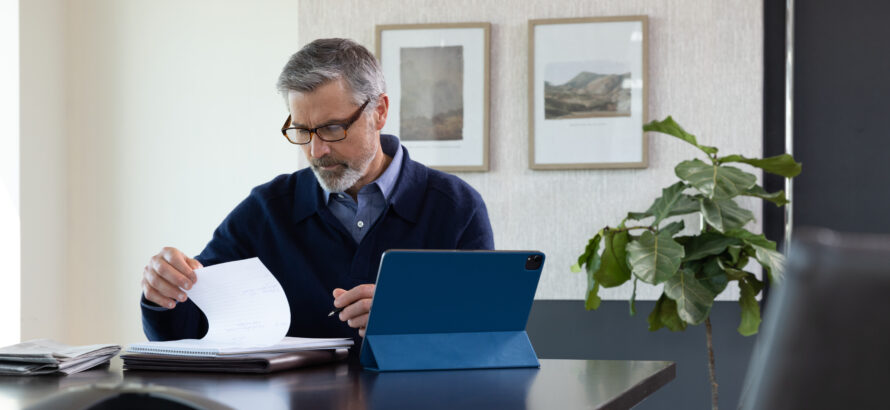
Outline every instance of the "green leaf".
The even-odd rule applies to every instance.
[[[724,232],[725,236],[734,237],[740,239],[747,244],[760,246],[772,250],[776,250],[776,243],[767,239],[763,234],[755,234],[743,229],[732,229]]]
[[[629,235],[627,231],[606,230],[604,233],[604,249],[602,255],[602,261],[598,269],[594,275],[595,280],[604,288],[616,287],[630,279],[631,273],[626,260],[626,249],[629,239]]]
[[[649,132],[658,132],[674,136],[693,145],[709,155],[717,154],[718,150],[716,147],[699,145],[694,135],[688,133],[677,123],[673,120],[671,116],[669,116],[660,122],[655,120],[649,123],[644,125],[643,130]]]
[[[773,283],[778,285],[782,283],[784,278],[784,267],[785,259],[784,255],[774,250],[752,244],[755,251],[755,258],[762,267],[766,269],[768,275]]]
[[[579,256],[576,264],[572,265],[571,270],[572,272],[577,273],[581,271],[581,266],[585,264],[590,258],[591,254],[598,253],[599,245],[601,238],[602,230],[601,230],[589,240],[587,245],[583,253]]]
[[[706,222],[720,232],[724,232],[734,229],[741,228],[750,221],[754,220],[754,216],[752,212],[746,209],[739,207],[733,200],[729,199],[711,200],[703,197],[701,204],[702,213]]]
[[[762,159],[753,159],[738,155],[730,155],[716,159],[719,163],[736,162],[748,164],[761,169],[767,172],[790,178],[794,177],[800,174],[802,169],[802,164],[794,161],[793,157],[789,153]]]
[[[757,333],[761,322],[760,307],[756,299],[756,295],[760,292],[746,280],[739,280],[740,295],[739,302],[741,309],[741,322],[737,329],[740,334],[744,336],[750,336]]]
[[[672,277],[665,283],[664,292],[668,297],[676,301],[677,307],[677,312],[681,319],[687,323],[695,325],[702,323],[707,318],[715,296],[710,290],[697,280],[694,274],[688,270],[684,269]]]
[[[756,184],[756,176],[733,167],[707,164],[700,160],[696,159],[689,161],[683,161],[675,167],[675,174],[683,180],[688,182],[701,193],[712,199],[724,199],[731,198],[744,192]]]
[[[718,257],[712,257],[707,260],[695,274],[696,279],[711,292],[710,293],[716,296],[723,292],[727,286],[729,281],[728,275],[721,265]]]
[[[746,191],[742,193],[742,195],[756,197],[769,201],[780,207],[789,203],[785,195],[784,190],[781,190],[773,193],[769,193],[765,191],[760,185],[755,185]]]
[[[589,256],[589,258],[586,263],[588,285],[585,300],[585,310],[596,310],[600,305],[601,299],[598,295],[600,285],[595,278],[595,272],[599,269],[601,262],[600,255],[596,252],[592,252]],[[597,242],[599,239],[599,235],[597,235]]]
[[[652,216],[652,214],[648,212],[629,212],[627,216],[627,219],[636,220],[641,220]]]
[[[736,264],[739,262],[739,258],[742,248],[741,246],[737,245],[732,245],[727,248],[727,251],[730,257],[730,261],[732,264]]]
[[[767,239],[763,234],[754,234],[743,229],[734,229],[724,232],[728,236],[735,237],[740,239],[750,246],[753,251],[753,255],[760,265],[765,269],[772,282],[779,285],[783,282],[785,257],[776,250],[776,243]]]
[[[685,253],[684,262],[693,261],[705,258],[712,255],[718,255],[724,252],[729,247],[733,245],[741,245],[742,241],[737,238],[729,237],[717,232],[707,232],[700,235],[692,237],[685,245]]]
[[[655,331],[665,326],[672,331],[681,331],[686,329],[686,323],[678,315],[676,302],[662,293],[653,310],[648,317],[649,331]]]
[[[637,279],[633,279],[633,287],[631,296],[629,300],[629,306],[630,314],[631,316],[635,316],[636,312],[635,303],[636,295],[637,283]]]
[[[585,302],[585,310],[597,310],[601,303],[601,299],[598,295],[599,287],[598,283],[593,282],[593,286],[589,286]]]
[[[655,284],[661,283],[669,279],[677,272],[684,254],[683,246],[674,241],[669,232],[660,232],[656,235],[649,231],[645,231],[639,238],[627,244],[627,251],[628,261],[635,276],[646,283]]]
[[[722,260],[718,259],[718,263],[720,267],[726,274],[729,280],[741,280],[751,275],[751,273],[738,269],[730,265],[728,265]]]
[[[662,196],[655,200],[646,212],[640,213],[632,212],[628,214],[628,219],[639,220],[649,217],[654,216],[655,218],[652,225],[657,225],[665,218],[670,216],[681,215],[699,211],[699,207],[697,201],[689,195],[682,194],[687,187],[686,183],[678,182],[662,190]]]
[[[659,228],[659,232],[664,232],[670,236],[673,236],[680,232],[685,226],[684,221],[680,220],[671,223],[661,228]]]

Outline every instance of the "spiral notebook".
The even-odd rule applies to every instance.
[[[313,350],[347,348],[353,344],[353,340],[349,338],[309,338],[285,337],[281,342],[272,345],[255,347],[232,345],[223,345],[210,343],[206,340],[192,339],[187,339],[171,341],[139,343],[128,346],[127,352],[161,355],[205,357],[217,357],[255,353],[290,352],[308,350]]]

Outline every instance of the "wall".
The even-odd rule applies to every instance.
[[[19,137],[19,57],[19,30],[18,19],[20,11],[17,1],[0,2],[0,87],[3,91],[0,95],[0,262],[0,282],[7,291],[0,300],[0,346],[18,341],[20,334],[20,263],[19,176],[20,172],[19,161],[20,146]]]
[[[537,295],[538,299],[574,299],[583,297],[586,284],[584,276],[571,274],[568,269],[590,237],[602,226],[618,223],[628,210],[644,211],[665,187],[675,182],[673,164],[696,155],[694,149],[670,136],[652,135],[649,146],[650,167],[639,170],[532,171],[528,168],[527,93],[528,19],[647,14],[649,18],[649,119],[661,119],[670,115],[699,137],[699,141],[727,152],[756,156],[761,155],[762,81],[762,3],[747,1],[714,2],[709,0],[576,2],[567,0],[513,2],[460,0],[447,2],[390,0],[341,3],[343,7],[332,7],[330,1],[300,0],[299,45],[324,37],[349,37],[374,50],[374,25],[445,22],[491,22],[491,172],[458,174],[486,198],[498,249],[540,249],[549,256]],[[604,299],[627,298],[629,285],[601,291]],[[640,285],[640,299],[656,299],[661,289]],[[760,219],[761,207],[752,200],[742,203]],[[690,231],[697,229],[697,220],[687,222]],[[725,292],[723,297],[737,295],[736,289]],[[759,231],[759,222],[749,226]]]
[[[23,62],[30,72],[22,81],[27,108],[23,114],[23,160],[29,163],[22,176],[28,191],[23,193],[25,255],[23,299],[35,301],[25,306],[24,317],[35,321],[24,326],[23,337],[58,337],[69,343],[128,342],[143,340],[138,304],[142,268],[151,256],[169,244],[193,255],[201,250],[220,220],[256,185],[295,168],[298,152],[277,132],[287,113],[274,82],[287,57],[296,49],[297,10],[292,1],[269,1],[264,3],[197,1],[122,2],[107,0],[87,0],[75,2],[27,2],[23,14]]]
[[[21,339],[46,338],[66,340],[66,317],[59,313],[68,310],[66,301],[77,298],[65,291],[71,275],[66,262],[67,253],[68,189],[67,173],[69,132],[66,121],[66,98],[65,69],[67,61],[66,32],[66,4],[64,0],[30,0],[21,2],[21,100],[21,197],[23,206],[21,210],[22,306]]]

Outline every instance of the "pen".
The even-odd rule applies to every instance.
[[[329,317],[330,317],[343,311],[344,309],[344,307],[339,307],[341,308],[336,308],[329,313],[328,316]]]

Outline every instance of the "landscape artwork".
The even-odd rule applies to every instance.
[[[454,141],[463,139],[464,109],[463,97],[464,67],[463,46],[434,46],[430,47],[404,47],[400,49],[400,82],[401,86],[400,115],[400,138],[407,141]]]
[[[624,63],[609,61],[581,61],[579,62],[556,62],[547,64],[544,75],[544,112],[546,120],[574,119],[585,118],[630,116],[631,104],[631,72]]]

